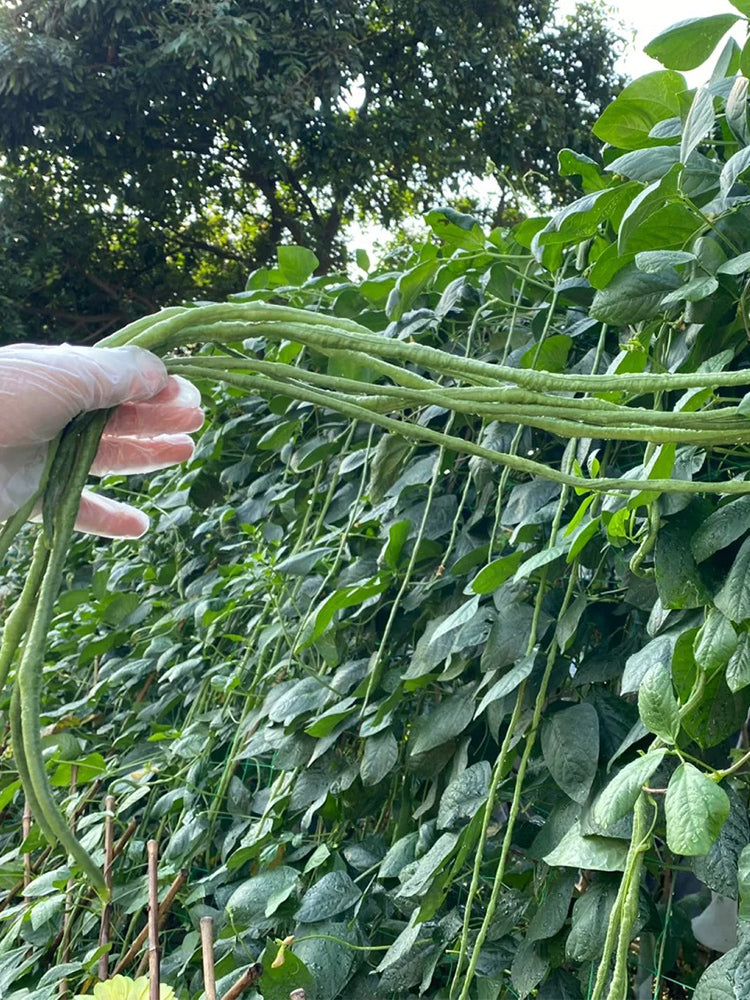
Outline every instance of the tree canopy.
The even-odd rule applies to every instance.
[[[483,174],[489,160],[515,184],[525,181],[532,194],[560,195],[566,182],[555,180],[554,151],[565,145],[587,152],[591,125],[615,88],[613,36],[597,6],[581,6],[575,16],[557,24],[550,0],[470,0],[458,5],[450,0],[297,0],[32,0],[21,0],[0,10],[0,151],[3,155],[0,241],[5,279],[0,311],[5,338],[92,340],[131,317],[185,297],[224,295],[285,241],[306,245],[316,253],[322,271],[343,262],[343,228],[354,219],[369,218],[389,226],[452,191],[457,200],[469,177]],[[508,203],[493,208],[497,216],[508,215]]]

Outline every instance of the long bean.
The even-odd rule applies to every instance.
[[[63,573],[65,560],[78,509],[82,489],[98,446],[99,439],[108,415],[105,410],[91,416],[80,431],[72,433],[77,437],[75,452],[66,484],[51,515],[53,535],[44,573],[39,586],[35,610],[18,668],[11,715],[14,720],[14,744],[20,774],[38,824],[50,841],[57,840],[82,868],[101,897],[107,899],[108,891],[102,873],[71,831],[56,802],[46,773],[40,731],[41,687],[45,643]],[[36,545],[46,544],[43,533]]]

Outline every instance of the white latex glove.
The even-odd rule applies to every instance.
[[[0,348],[0,522],[11,516],[33,496],[39,485],[50,441],[80,412],[117,406],[107,425],[91,472],[96,475],[150,472],[191,458],[195,447],[187,432],[198,430],[203,421],[199,391],[184,379],[168,375],[162,362],[148,351],[132,346],[110,349],[69,346],[50,347],[24,344]],[[109,537],[139,537],[148,529],[149,517],[132,507],[85,491],[76,525],[79,530]]]

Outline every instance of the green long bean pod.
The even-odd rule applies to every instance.
[[[106,900],[108,892],[102,873],[71,831],[55,800],[46,772],[40,733],[41,687],[45,644],[62,578],[68,547],[78,511],[81,493],[97,448],[109,411],[99,411],[88,415],[72,433],[77,439],[74,458],[62,492],[58,482],[53,482],[58,501],[50,513],[53,533],[47,564],[39,588],[35,611],[18,667],[15,693],[20,710],[20,720],[15,719],[16,738],[20,737],[19,769],[24,787],[39,825],[50,841],[58,840],[67,852],[82,868],[101,897]]]
[[[260,392],[271,392],[325,407],[366,423],[375,424],[405,437],[444,446],[450,450],[477,456],[526,474],[545,478],[573,488],[596,492],[624,491],[628,493],[637,492],[750,494],[750,481],[734,480],[715,482],[663,479],[607,478],[593,479],[562,472],[530,459],[497,451],[453,435],[449,435],[415,424],[387,417],[337,394],[290,384],[279,380],[229,372],[215,371],[212,378],[232,385]],[[170,371],[195,379],[207,378],[207,371],[196,363],[175,361],[169,364]]]
[[[9,671],[16,653],[26,632],[27,625],[35,607],[38,590],[48,562],[49,550],[40,534],[37,540],[23,589],[6,620],[0,645],[0,694],[5,687]]]
[[[639,394],[694,388],[750,385],[750,377],[746,371],[725,372],[657,373],[598,375],[561,374],[531,369],[519,369],[452,354],[439,349],[384,337],[373,333],[351,320],[320,313],[263,303],[236,303],[230,302],[196,307],[153,323],[142,332],[124,341],[118,334],[102,342],[102,346],[113,346],[127,341],[162,354],[170,349],[204,342],[231,343],[250,337],[268,337],[278,340],[290,340],[309,345],[325,352],[346,350],[392,359],[467,379],[489,379],[489,384],[506,383],[537,391],[608,392],[628,392]]]

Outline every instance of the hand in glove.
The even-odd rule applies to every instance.
[[[49,347],[24,344],[0,348],[0,520],[5,520],[18,510],[37,492],[50,443],[71,419],[81,412],[118,406],[107,425],[91,472],[97,475],[151,472],[189,459],[195,448],[187,432],[198,430],[203,421],[199,392],[188,381],[168,374],[159,358],[133,345],[111,349],[69,346]],[[136,508],[84,491],[76,526],[79,530],[109,537],[140,537],[148,528],[149,518]]]

